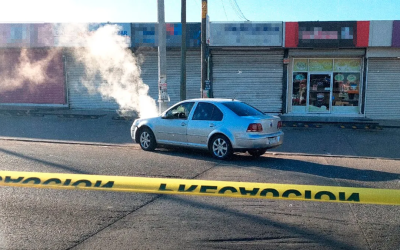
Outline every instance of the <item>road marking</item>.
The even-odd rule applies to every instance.
[[[240,182],[180,179],[160,178],[136,177],[96,175],[72,174],[50,173],[30,172],[0,171],[0,186],[10,186],[43,188],[64,189],[87,190],[115,191],[147,193],[212,196],[242,198],[273,199],[311,201],[330,202],[374,204],[391,205],[400,205],[400,190],[390,189],[357,188],[349,187],[304,185],[264,183]]]

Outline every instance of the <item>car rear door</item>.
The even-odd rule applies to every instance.
[[[199,102],[195,110],[191,119],[188,124],[187,131],[187,141],[189,145],[196,147],[207,148],[207,144],[208,136],[216,129],[222,125],[223,115],[222,111],[215,105],[211,103],[205,102]]]

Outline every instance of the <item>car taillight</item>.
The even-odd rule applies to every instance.
[[[282,125],[282,121],[278,121],[277,126],[278,129],[281,129]]]
[[[247,129],[247,132],[261,132],[263,131],[262,124],[258,123],[253,123],[249,125]]]

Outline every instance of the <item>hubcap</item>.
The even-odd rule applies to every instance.
[[[141,132],[140,141],[141,145],[145,148],[148,148],[150,144],[150,137],[149,133],[145,132],[143,132],[142,134]]]
[[[225,140],[218,138],[218,139],[214,141],[213,146],[213,151],[216,156],[220,157],[224,157],[226,154],[228,150],[228,146]]]

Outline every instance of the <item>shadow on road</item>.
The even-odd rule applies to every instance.
[[[79,169],[70,167],[68,166],[55,163],[43,160],[29,156],[15,152],[0,148],[0,152],[20,158],[26,160],[31,161],[47,166],[57,169],[60,171],[65,172],[65,171],[70,172],[76,174],[93,174],[86,171],[83,171]]]
[[[302,245],[301,242],[314,242],[326,247],[334,249],[355,249],[354,247],[326,235],[305,228],[301,228],[281,221],[241,212],[230,208],[214,205],[208,203],[196,201],[192,199],[168,195],[163,195],[160,199],[165,199],[176,203],[182,207],[189,206],[195,208],[195,211],[191,210],[189,212],[197,214],[193,216],[188,215],[193,221],[193,217],[198,217],[202,210],[210,211],[209,216],[217,216],[215,212],[219,213],[225,217],[223,218],[230,218],[224,220],[224,228],[229,228],[229,232],[238,232],[246,230],[246,235],[252,235],[253,232],[254,237],[233,237],[225,238],[209,239],[208,242],[212,244],[226,244],[229,242],[251,242],[264,241],[273,243],[277,239],[284,239],[286,234],[286,241],[290,244],[297,244]],[[275,236],[260,234],[260,230],[265,232],[268,231],[274,231]],[[181,214],[180,216],[184,218],[186,215]],[[216,221],[220,220],[218,216],[215,220]],[[272,212],[271,217],[275,216]],[[276,231],[280,231],[280,233],[276,233]],[[289,243],[292,239],[293,243]]]
[[[399,174],[373,170],[363,169],[358,169],[340,166],[320,164],[312,162],[282,158],[270,157],[266,154],[259,158],[255,158],[246,154],[236,154],[228,161],[222,161],[212,158],[210,154],[206,151],[171,148],[158,150],[155,153],[165,154],[179,157],[203,160],[213,161],[217,163],[224,163],[238,167],[252,167],[265,168],[291,172],[295,172],[328,178],[359,181],[374,182],[397,180],[400,178]],[[324,157],[322,156],[309,156],[312,157]]]

